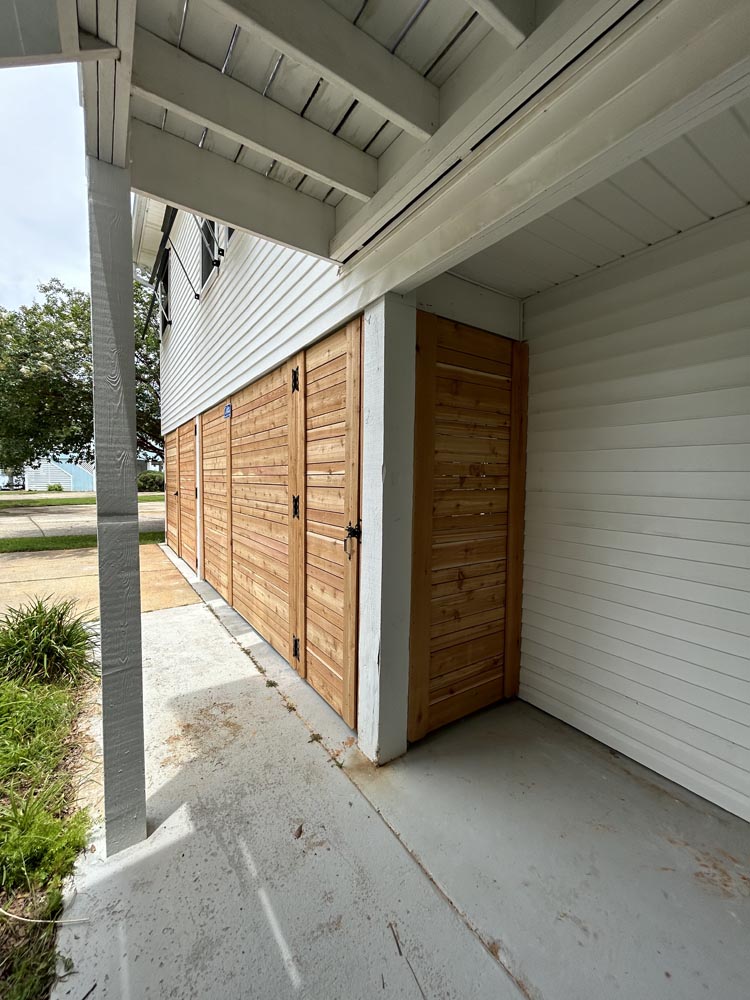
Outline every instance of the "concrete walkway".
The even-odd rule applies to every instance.
[[[52,596],[58,599],[75,599],[81,611],[98,612],[99,603],[97,550],[93,548],[71,550],[10,553],[0,554],[0,613],[36,596]],[[200,599],[158,545],[140,545],[141,594],[142,610],[148,611],[197,603]]]
[[[17,538],[96,534],[96,505],[64,505],[44,507],[24,507],[20,501],[18,507],[0,510],[0,538]],[[165,505],[164,501],[139,503],[139,531],[164,531]]]
[[[200,1000],[204,998],[276,1000],[365,1000],[396,997],[417,1000],[523,1000],[524,994],[441,894],[294,711],[204,605],[144,614],[148,806],[153,831],[147,841],[105,861],[101,842],[81,862],[64,919],[85,921],[60,928],[59,949],[73,960],[74,971],[53,990],[53,1000]]]

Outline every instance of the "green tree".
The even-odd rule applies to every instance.
[[[64,286],[58,279],[39,285],[40,300],[12,311],[0,308],[0,467],[20,467],[50,457],[69,455],[73,461],[93,461],[93,415],[90,302],[88,294]],[[137,447],[142,457],[164,457],[160,427],[159,338],[157,320],[153,315],[147,329],[146,322],[152,292],[136,282],[134,288]]]

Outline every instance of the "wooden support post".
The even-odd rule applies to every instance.
[[[358,715],[358,744],[363,753],[376,763],[384,763],[406,752],[407,742],[412,535],[413,449],[416,328],[416,309],[399,296],[388,294],[366,310],[364,326],[362,440],[362,522],[363,538],[361,550]]]
[[[91,276],[91,307],[94,393],[94,433],[95,437],[102,683],[105,816],[107,854],[111,855],[143,839],[146,834],[145,780],[136,460],[134,345],[130,196],[129,170],[87,157]]]

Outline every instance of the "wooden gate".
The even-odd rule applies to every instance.
[[[289,662],[293,662],[289,606],[289,451],[290,367],[288,362],[232,397],[231,434],[231,471],[232,585],[234,606]]]
[[[191,419],[178,428],[178,471],[179,514],[178,553],[193,569],[197,569],[197,500],[196,477],[196,433],[195,422]]]
[[[527,345],[420,312],[417,319],[417,354],[411,652],[409,712],[409,739],[419,739],[427,732],[517,692],[526,433]]]
[[[300,671],[352,728],[356,723],[358,560],[360,425],[360,363],[361,323],[359,318],[307,350],[300,362],[300,404],[305,413],[297,413],[298,441],[303,434],[296,456],[299,464],[296,480],[300,485],[300,524],[305,526],[296,537],[294,557],[299,568],[299,589],[297,624],[300,654]]]
[[[175,553],[179,553],[179,482],[178,431],[174,430],[165,436],[165,491],[166,511],[165,538],[166,542]]]
[[[231,468],[229,462],[230,457],[231,405],[227,400],[203,414],[200,419],[201,449],[201,522],[202,528],[203,576],[228,602],[232,602],[231,585],[231,551],[230,546],[231,494],[230,490]]]

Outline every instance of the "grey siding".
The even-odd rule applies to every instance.
[[[619,264],[526,301],[523,321],[530,346],[529,429],[521,687],[521,697],[743,817],[750,819],[750,347],[750,214],[744,210]]]

